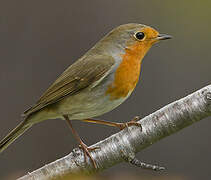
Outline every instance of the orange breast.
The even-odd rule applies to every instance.
[[[138,43],[135,43],[135,44],[125,49],[125,54],[122,55],[122,61],[119,66],[116,70],[114,80],[114,82],[108,86],[108,88],[106,92],[106,94],[110,95],[111,100],[112,99],[117,99],[122,98],[127,96],[129,92],[131,92],[135,87],[139,79],[141,64],[141,62],[148,49],[146,46],[142,46]]]

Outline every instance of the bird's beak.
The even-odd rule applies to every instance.
[[[163,40],[172,39],[172,36],[164,34],[159,34],[156,38],[156,40]]]

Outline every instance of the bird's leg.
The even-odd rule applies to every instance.
[[[132,126],[137,126],[141,128],[142,128],[141,124],[136,121],[140,120],[140,118],[141,117],[137,116],[135,117],[130,121],[125,123],[119,123],[106,121],[102,120],[92,119],[87,119],[81,120],[81,121],[93,123],[107,125],[107,126],[111,126],[120,128],[120,130],[121,130],[127,127]]]
[[[66,115],[63,116],[71,130],[75,138],[79,143],[79,148],[81,148],[83,150],[84,154],[85,161],[87,162],[87,156],[89,156],[89,158],[90,158],[92,162],[94,167],[97,168],[95,160],[93,159],[90,153],[90,151],[92,151],[100,148],[98,147],[90,148],[86,146],[88,145],[84,144],[76,130],[74,129],[70,120],[68,116]]]

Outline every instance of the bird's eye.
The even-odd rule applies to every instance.
[[[145,36],[146,35],[142,32],[138,32],[135,34],[135,38],[139,40],[143,40]]]

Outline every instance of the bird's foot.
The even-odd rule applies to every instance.
[[[83,141],[80,141],[79,148],[81,148],[83,150],[84,154],[84,158],[86,163],[87,161],[87,156],[89,156],[89,158],[90,158],[93,165],[96,170],[97,168],[97,167],[96,163],[94,159],[91,155],[90,153],[91,151],[95,151],[96,149],[100,149],[100,147],[92,147],[94,148],[88,147],[85,143],[84,145]]]
[[[135,116],[131,121],[124,123],[116,123],[116,126],[120,128],[120,130],[122,130],[131,126],[136,126],[141,128],[142,131],[142,125],[136,121],[140,120],[140,117],[139,116]]]

